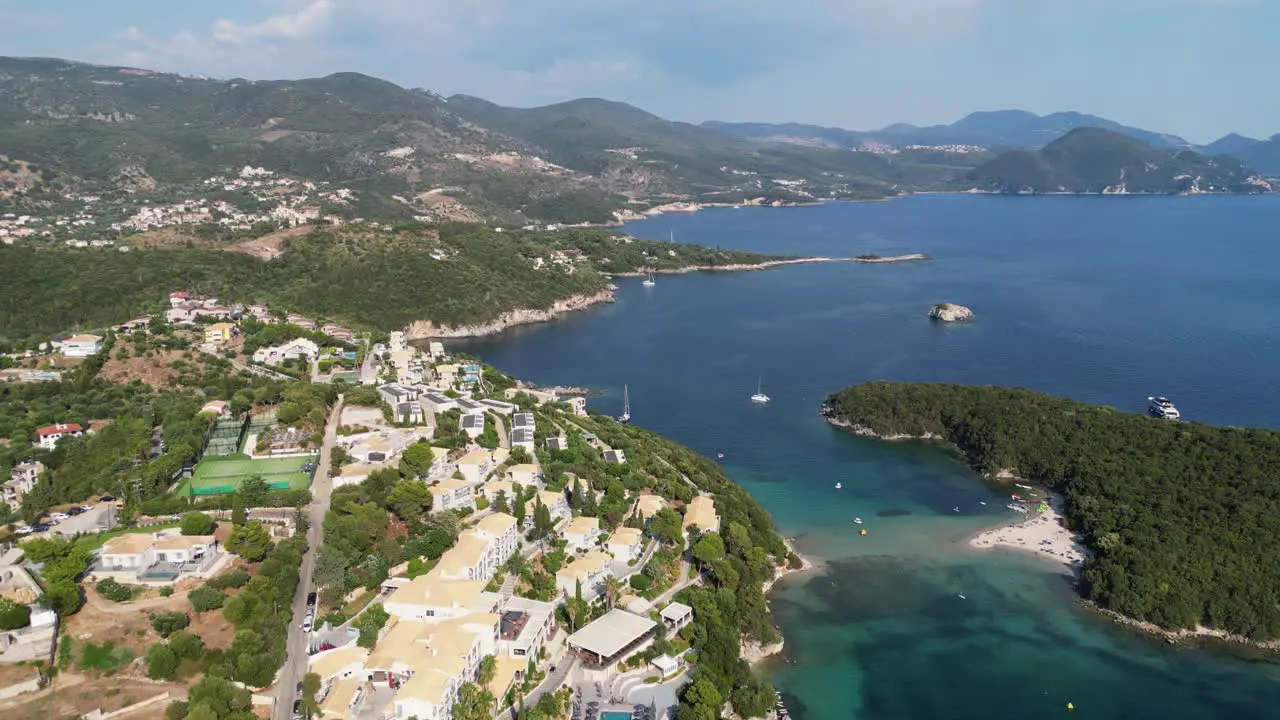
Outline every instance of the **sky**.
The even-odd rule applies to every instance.
[[[508,105],[543,105],[582,96],[626,101],[669,119],[812,123],[854,129],[875,129],[894,122],[949,123],[974,110],[1023,109],[1042,114],[1072,109],[1204,143],[1232,131],[1262,138],[1280,132],[1280,94],[1272,91],[1273,42],[1280,30],[1280,0],[222,0],[211,2],[140,0],[0,0],[0,27],[7,29],[0,54],[53,57],[226,78],[279,79],[355,71],[444,94],[467,93]]]

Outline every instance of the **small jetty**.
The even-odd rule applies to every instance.
[[[780,691],[775,690],[775,711],[776,715],[779,720],[789,720],[790,716],[789,712],[785,705],[783,696]]]

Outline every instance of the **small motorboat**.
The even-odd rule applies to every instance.
[[[859,525],[863,524],[863,520],[859,517],[855,517],[853,521],[854,523]]]
[[[835,485],[835,489],[839,490],[842,489],[842,483],[838,482]]]
[[[959,507],[957,506],[953,508],[953,510],[954,512],[959,513],[960,511]]]
[[[717,459],[722,459],[724,458],[724,454],[722,453],[717,453]]]
[[[988,504],[984,501],[979,501],[979,504],[984,506]]]
[[[963,594],[958,594],[959,599],[965,600],[967,599],[965,595]]]

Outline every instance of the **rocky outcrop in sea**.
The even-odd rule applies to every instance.
[[[928,317],[945,322],[956,322],[969,321],[974,318],[974,313],[970,308],[960,305],[949,303],[939,303],[932,306]]]

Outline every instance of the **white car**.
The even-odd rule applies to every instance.
[[[92,504],[85,504],[80,506],[80,509],[87,512],[93,510],[95,506]]]
[[[69,516],[65,513],[59,512],[54,512],[49,515],[49,521],[52,523],[57,523],[62,521],[68,519]]]

